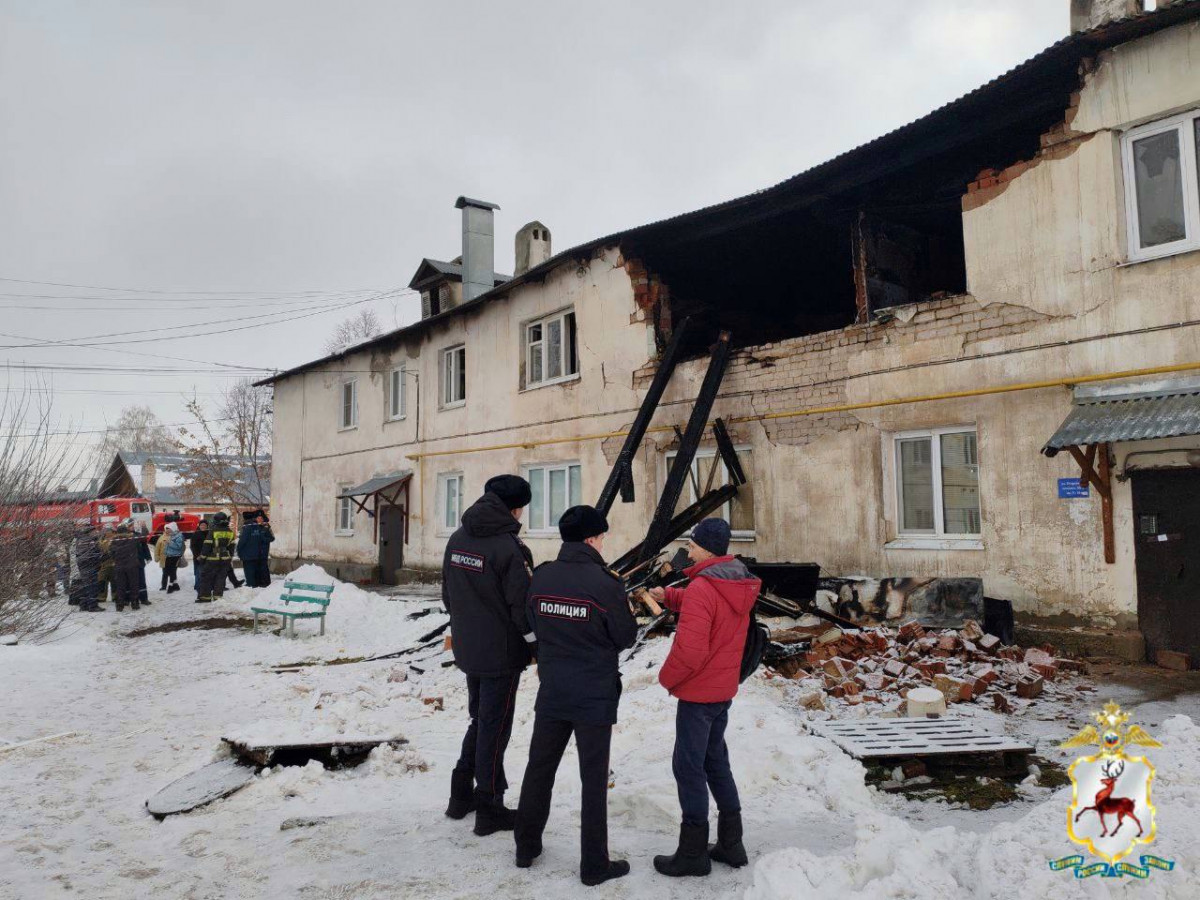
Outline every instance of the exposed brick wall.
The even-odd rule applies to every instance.
[[[985,340],[1022,333],[1053,318],[1023,307],[1005,304],[980,305],[971,295],[961,295],[909,306],[910,315],[885,323],[857,324],[836,331],[820,333],[742,349],[732,359],[723,382],[720,397],[733,399],[733,415],[758,415],[847,404],[846,383],[851,356],[947,337],[961,338],[959,351]],[[822,434],[860,427],[859,419],[844,411],[761,421],[769,441],[802,446]],[[644,388],[655,370],[653,364],[634,372],[634,386]],[[882,369],[895,360],[881,352],[878,356]],[[739,397],[745,406],[739,409]]]

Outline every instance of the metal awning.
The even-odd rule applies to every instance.
[[[409,480],[412,476],[411,470],[404,471],[389,475],[374,477],[360,485],[342,490],[338,495],[338,499],[364,497],[376,494],[389,488],[400,486],[402,482]]]
[[[1069,414],[1043,448],[1042,453],[1051,457],[1067,447],[1126,441],[1133,441],[1200,434],[1200,388],[1161,391],[1079,398]]]
[[[413,473],[408,469],[388,475],[374,477],[357,486],[340,491],[337,495],[337,499],[350,499],[354,505],[371,519],[373,524],[373,540],[378,541],[378,513],[381,501],[391,506],[402,506],[404,518],[404,542],[408,544],[409,532],[409,503],[408,494]],[[374,498],[374,510],[367,509],[367,503]],[[404,504],[399,503],[402,493],[404,497]]]

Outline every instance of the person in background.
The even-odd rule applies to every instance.
[[[160,591],[164,591],[169,594],[180,590],[177,575],[178,568],[185,550],[185,539],[178,526],[175,522],[167,522],[163,533],[159,538],[155,546],[155,558],[162,570]]]
[[[198,598],[200,595],[200,587],[201,559],[204,541],[206,540],[209,529],[208,519],[200,519],[197,528],[192,534],[189,540],[189,548],[192,553],[194,584]]]
[[[709,517],[696,526],[686,548],[693,565],[683,571],[691,580],[685,588],[652,588],[649,594],[680,616],[671,648],[659,674],[659,683],[678,699],[673,767],[682,814],[678,848],[674,854],[654,856],[655,870],[670,877],[709,875],[713,859],[736,868],[747,864],[738,790],[732,773],[725,738],[729,710],[737,691],[750,614],[761,588],[761,581],[753,576],[741,561],[727,553],[731,535],[730,525],[723,519]],[[719,817],[716,845],[709,846],[709,791],[717,802]]]
[[[70,602],[82,611],[91,612],[100,612],[103,608],[98,605],[97,596],[99,586],[98,575],[101,554],[95,529],[90,525],[84,525],[76,531],[70,547]]]
[[[138,570],[138,598],[141,605],[150,605],[145,568],[146,564],[152,561],[153,557],[149,543],[149,535],[144,525],[134,525],[135,533],[138,543],[138,556],[140,564]]]
[[[98,538],[98,547],[99,553],[97,571],[97,603],[108,602],[110,595],[110,587],[112,600],[115,602],[117,598],[114,579],[115,569],[112,552],[113,531],[107,527],[103,527]]]
[[[563,544],[556,560],[539,566],[532,576],[527,610],[537,638],[539,687],[528,764],[523,778],[515,830],[516,866],[527,869],[541,853],[543,833],[550,813],[553,787],[562,756],[573,734],[577,748],[581,783],[581,881],[590,887],[630,873],[628,861],[610,859],[608,852],[607,803],[611,739],[622,688],[618,662],[619,652],[634,645],[638,628],[620,579],[608,568],[601,554],[608,523],[602,513],[590,506],[575,506],[563,512],[558,525]]]
[[[442,599],[450,618],[454,661],[466,676],[470,721],[451,780],[451,797],[445,815],[458,820],[475,810],[475,835],[484,836],[514,828],[516,812],[503,806],[503,795],[508,785],[504,768],[504,755],[510,739],[521,673],[534,656],[534,637],[526,612],[526,597],[532,570],[532,553],[518,538],[522,511],[531,501],[531,487],[523,477],[503,474],[487,481],[483,496],[462,515],[461,526],[450,537],[444,554]]]
[[[110,544],[113,567],[114,598],[117,611],[123,611],[127,606],[134,610],[140,608],[138,572],[143,570],[139,549],[140,539],[133,531],[133,520],[126,519],[117,527]]]
[[[261,509],[255,511],[242,527],[237,546],[237,554],[243,562],[245,583],[252,588],[268,587],[271,582],[269,568],[269,549],[274,537],[267,517]]]
[[[196,602],[210,602],[223,596],[226,577],[230,570],[236,537],[229,527],[229,516],[222,511],[213,516],[212,528],[207,533],[201,552],[201,566],[199,595]]]

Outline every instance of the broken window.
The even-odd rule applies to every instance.
[[[755,539],[755,508],[753,455],[750,447],[736,447],[736,453],[747,478],[747,483],[739,487],[737,496],[711,514],[729,522],[733,538],[744,540]],[[691,474],[673,514],[677,515],[699,499],[696,492],[697,484],[701,495],[730,483],[728,470],[714,449],[700,449],[691,463]],[[672,450],[667,455],[667,471],[676,454]]]
[[[357,379],[342,382],[340,390],[339,421],[340,430],[354,429],[358,423]]]
[[[1200,247],[1200,170],[1197,147],[1200,136],[1200,114],[1193,112],[1133,129],[1122,138],[1131,260],[1153,258]]]
[[[531,486],[532,497],[528,513],[528,527],[531,532],[554,532],[565,509],[582,504],[582,490],[581,467],[578,463],[557,463],[559,464],[531,466],[526,468],[525,475]]]
[[[978,536],[982,530],[979,499],[977,436],[973,429],[936,429],[931,431],[908,433],[896,437],[895,446],[898,522],[900,534],[938,536]]]
[[[466,400],[465,345],[459,345],[444,350],[442,354],[441,378],[442,384],[442,407],[444,408],[463,405]]]
[[[446,473],[438,476],[438,507],[437,522],[439,533],[448,534],[458,528],[461,519],[462,509],[463,477],[461,473]]]
[[[576,341],[576,319],[573,311],[567,311],[525,324],[525,387],[534,387],[566,380],[578,375],[578,361]]]

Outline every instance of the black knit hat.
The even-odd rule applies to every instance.
[[[692,532],[691,539],[694,543],[717,556],[723,556],[727,554],[731,536],[730,526],[725,520],[718,518],[708,518],[699,523]]]
[[[560,538],[565,542],[581,542],[590,537],[594,537],[605,533],[610,529],[605,516],[593,507],[586,505],[579,505],[568,509],[563,513],[559,521]]]
[[[508,474],[491,477],[485,484],[485,493],[494,493],[502,500],[508,509],[512,510],[524,508],[531,502],[532,494],[529,483],[522,477]]]

